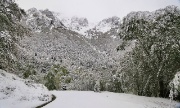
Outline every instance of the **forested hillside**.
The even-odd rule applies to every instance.
[[[25,12],[24,10],[19,8],[18,5],[11,0],[1,0],[0,3],[0,25],[1,23],[0,30],[0,69],[8,70],[13,72],[17,72],[19,66],[17,65],[20,65],[19,60],[16,59],[17,53],[18,40],[22,38],[21,37],[25,34],[28,34],[28,30],[20,24],[20,21],[23,16],[24,14],[25,16]]]

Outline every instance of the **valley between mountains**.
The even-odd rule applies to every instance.
[[[155,108],[166,108],[178,106],[178,102],[173,100],[180,100],[179,89],[180,83],[179,79],[180,63],[180,9],[176,6],[170,6],[151,12],[145,11],[131,12],[123,18],[113,16],[96,23],[89,22],[87,18],[77,17],[68,17],[63,14],[46,9],[40,10],[33,8],[26,10],[22,9],[12,0],[2,0],[0,3],[0,54],[0,108],[33,108],[52,100],[54,94],[57,98],[44,108],[49,108],[61,106],[63,108],[79,108],[89,107],[118,108],[116,107]]]

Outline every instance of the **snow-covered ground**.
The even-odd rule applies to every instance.
[[[97,93],[90,91],[51,91],[53,92],[50,92],[56,96],[56,100],[44,107],[42,108],[174,108],[177,103],[177,102],[172,101],[174,102],[170,103],[170,100],[166,99],[149,97],[139,96],[128,94],[121,93],[117,93],[105,92]],[[172,105],[172,107],[169,106]]]
[[[52,96],[51,94],[55,94],[56,98],[54,101],[47,105],[42,108],[174,108],[178,103],[174,101],[170,103],[170,100],[166,99],[149,97],[139,96],[134,95],[130,94],[119,93],[105,92],[98,93],[91,91],[53,91],[49,92],[46,87],[40,84],[36,84],[31,81],[25,80],[20,78],[15,75],[6,72],[2,70],[0,70],[0,108],[35,108],[35,107],[47,102],[51,100]]]
[[[0,108],[35,108],[35,107],[47,102],[51,100],[52,96],[50,92],[48,91],[46,87],[41,84],[36,84],[31,81],[25,80],[20,78],[15,75],[8,73],[2,70],[0,70]]]

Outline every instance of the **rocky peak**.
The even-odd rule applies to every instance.
[[[75,24],[79,25],[83,27],[87,27],[88,26],[88,22],[87,18],[85,18],[81,17],[83,18],[73,17],[71,19],[71,24]]]
[[[119,25],[120,21],[120,18],[115,16],[108,18],[101,21],[98,25],[101,25],[102,23],[114,25]]]
[[[120,18],[115,16],[108,18],[101,21],[97,24],[96,29],[99,31],[104,33],[108,31],[112,28],[114,28],[119,27],[120,23]]]
[[[27,17],[25,19],[26,25],[32,30],[36,32],[47,32],[54,28],[65,28],[65,27],[61,21],[55,16],[54,17],[53,12],[49,11],[48,9],[44,10],[37,10],[36,8],[32,8],[28,10],[27,13]]]
[[[67,26],[70,30],[80,33],[78,34],[83,34],[85,30],[87,30],[89,23],[88,25],[88,20],[87,19],[82,17],[83,18],[79,17],[81,18],[77,17],[73,16],[75,17],[70,18],[72,19],[68,21],[70,22],[67,24]]]
[[[101,35],[108,32],[110,35],[111,33],[109,32],[113,31],[113,34],[115,30],[117,32],[115,33],[116,35],[118,31],[116,30],[119,28],[120,24],[120,18],[115,16],[114,16],[106,19],[104,19],[101,21],[96,25],[92,28],[86,31],[86,37],[91,37],[89,38],[95,37],[93,38],[98,38],[98,36],[102,36]]]
[[[53,19],[51,20],[55,20],[56,19],[54,15],[53,16],[53,12],[52,12],[47,9],[43,10],[41,10],[41,13],[46,15],[47,17]]]

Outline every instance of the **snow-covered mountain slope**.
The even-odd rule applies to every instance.
[[[104,19],[98,23],[92,28],[91,28],[85,32],[85,36],[91,38],[98,38],[98,36],[100,36],[106,33],[107,32],[109,32],[113,31],[113,33],[118,34],[118,31],[117,31],[120,25],[120,18],[116,17],[116,16],[112,17],[109,18],[105,19]],[[115,38],[115,36],[113,35],[110,37]],[[116,30],[116,31],[114,30],[115,28]]]
[[[39,52],[41,56],[43,55],[44,56],[39,58],[46,58],[44,59],[51,58],[51,56],[53,56],[57,58],[62,58],[71,59],[69,60],[64,60],[70,62],[68,61],[76,62],[72,64],[81,64],[85,65],[84,61],[87,62],[93,62],[95,66],[97,62],[98,65],[108,61],[103,57],[107,57],[107,54],[112,52],[107,52],[107,48],[117,47],[119,43],[119,38],[115,38],[118,36],[117,30],[119,26],[120,22],[118,17],[114,17],[103,20],[99,23],[96,25],[90,24],[86,18],[71,17],[67,17],[63,14],[49,11],[50,10],[40,10],[40,11],[34,8],[27,10],[27,16],[24,20],[26,21],[26,24],[28,27],[29,25],[33,32],[35,27],[35,32],[39,31],[40,34],[33,33],[35,34],[33,37],[21,39],[23,40],[19,43],[22,43],[22,46],[29,49],[30,48],[31,52],[27,52],[30,54],[33,52],[35,53]],[[101,49],[100,45],[101,46],[105,46],[102,44],[106,44],[109,45],[110,43],[113,44],[108,47],[102,47],[105,49]],[[92,28],[98,28],[96,31],[86,32]],[[53,44],[52,48],[48,47],[46,48],[47,44]],[[57,48],[54,47],[54,45],[58,46],[58,53],[56,52]],[[97,32],[101,34],[97,35],[99,34],[93,34]],[[47,34],[41,34],[42,32],[45,33],[49,33]],[[112,43],[113,40],[116,40],[116,42]],[[53,51],[47,51],[51,49],[52,50],[53,48]],[[109,34],[104,34],[104,32],[106,32]],[[48,36],[42,36],[44,35],[50,35]],[[46,45],[44,44],[44,40],[46,43]],[[115,51],[115,48],[113,48],[113,51]],[[109,28],[107,29],[105,31],[105,28]],[[55,38],[51,39],[53,38],[51,37],[57,37]],[[50,23],[53,21],[53,24]],[[102,40],[106,40],[107,41],[102,41]],[[61,47],[63,47],[64,46],[63,50]],[[68,63],[66,64],[70,64],[72,63]],[[31,43],[36,42],[33,44]],[[56,44],[53,43],[56,42]],[[38,45],[35,44],[38,43]],[[48,41],[47,43],[46,40]],[[95,42],[96,44],[93,43]],[[42,49],[41,51],[39,50]]]
[[[55,16],[54,16],[52,12],[47,9],[45,10],[37,10],[36,8],[32,8],[27,11],[27,15],[24,19],[27,26],[32,30],[36,32],[48,32],[48,31],[53,29],[54,28],[64,28],[65,30],[65,27],[61,21]]]
[[[32,33],[31,37],[25,37],[20,41],[22,50],[21,50],[19,55],[26,56],[24,57],[28,59],[24,62],[30,60],[33,65],[38,66],[36,70],[41,74],[42,67],[46,71],[44,72],[48,72],[50,67],[54,64],[59,64],[66,67],[70,72],[73,79],[77,71],[84,71],[93,73],[97,73],[97,71],[101,72],[103,69],[104,73],[102,74],[110,75],[112,70],[118,66],[119,55],[121,55],[121,51],[117,52],[116,48],[121,41],[118,36],[119,18],[115,17],[109,18],[102,21],[97,26],[98,30],[91,31],[87,35],[87,31],[96,26],[88,22],[87,18],[81,18],[75,17],[69,18],[62,14],[53,12],[48,12],[48,15],[41,11],[36,10],[39,14],[39,16],[43,16],[47,17],[51,19],[58,18],[59,20],[65,27],[61,29],[55,27],[46,31],[50,32],[41,32]],[[81,89],[81,87],[76,86],[72,79],[72,86],[68,88],[72,89]],[[46,23],[50,20],[44,20],[41,27],[48,25],[50,23]],[[33,17],[32,21],[40,17]],[[105,28],[109,27],[108,29],[101,31],[101,29]],[[79,76],[76,75],[75,82]],[[97,75],[93,75],[96,79],[97,79]],[[31,17],[27,17],[27,20]],[[37,63],[38,64],[34,64],[32,63]],[[29,59],[32,58],[32,60]],[[33,24],[36,25],[38,24]],[[77,82],[80,83],[82,82]]]
[[[25,80],[20,78],[15,75],[8,73],[2,70],[0,70],[0,108],[30,108],[35,107],[42,104],[47,102],[51,100],[51,96],[52,97],[50,93],[47,89],[46,87],[41,84],[36,84],[32,81],[28,80]]]
[[[37,32],[50,30],[53,28],[62,28],[77,32],[78,33],[86,37],[86,38],[90,38],[98,33],[102,33],[101,34],[111,30],[111,29],[119,27],[120,23],[120,18],[116,17],[116,16],[105,19],[104,19],[98,23],[92,23],[87,20],[87,18],[79,17],[74,16],[72,17],[67,16],[61,13],[53,12],[46,9],[47,10],[38,10],[34,8],[32,8],[27,11],[26,23],[29,27],[31,29]]]
[[[59,13],[55,13],[54,11],[54,15],[58,17],[63,24],[70,30],[74,31],[80,34],[84,35],[85,31],[88,31],[86,30],[90,29],[90,25],[87,19],[86,18],[73,16],[74,17],[68,17],[63,14]]]
[[[139,96],[128,94],[120,93],[104,92],[100,93],[84,91],[52,91],[52,92],[57,98],[56,100],[44,107],[45,108],[57,108],[55,107],[64,108],[173,108],[176,106],[177,102],[174,101],[170,102],[170,100],[166,99],[150,97]]]
[[[84,37],[89,38],[91,37],[86,37],[87,31],[95,27],[96,23],[89,22],[87,19],[88,18],[74,16],[70,17],[71,16],[66,16],[65,14],[61,13],[53,12],[55,17],[56,15],[58,19],[59,18],[62,23],[70,30],[74,31],[80,34],[86,36]]]
[[[70,33],[70,31],[61,31],[61,32],[49,34],[41,33],[34,34],[33,36],[24,38],[20,42],[22,47],[25,48],[25,52],[21,51],[23,56],[24,55],[26,54],[30,57],[35,57],[33,58],[40,62],[55,63],[61,64],[67,67],[72,71],[79,67],[90,68],[97,67],[105,62],[108,62],[103,58],[107,55],[105,54],[100,52],[98,48],[95,47],[97,46],[91,46],[91,44],[78,35],[74,34],[75,33]],[[36,56],[34,56],[35,54],[36,52]]]
[[[115,16],[111,17],[106,19],[104,19],[101,21],[95,26],[96,30],[104,33],[114,28],[115,28],[119,27],[120,23],[120,18]]]

